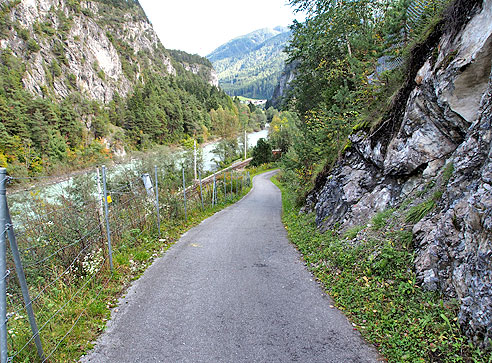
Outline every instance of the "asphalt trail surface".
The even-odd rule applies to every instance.
[[[342,313],[331,307],[331,302],[307,270],[294,246],[288,241],[286,231],[281,221],[281,193],[269,179],[274,171],[255,177],[253,190],[238,203],[216,214],[188,232],[145,272],[143,276],[130,288],[115,310],[105,332],[98,340],[92,352],[82,358],[82,362],[378,362],[378,355],[375,349],[364,342]]]

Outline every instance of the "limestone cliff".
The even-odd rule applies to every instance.
[[[280,108],[283,102],[283,100],[287,93],[289,89],[290,84],[295,78],[295,70],[297,66],[297,62],[293,62],[285,65],[285,67],[282,73],[274,90],[273,95],[271,100],[269,100],[269,104],[275,108]]]
[[[331,170],[318,178],[316,189],[307,197],[307,209],[315,209],[317,224],[323,229],[339,226],[343,230],[358,225],[366,225],[377,212],[392,208],[407,216],[402,227],[413,231],[415,256],[415,269],[420,283],[427,289],[441,291],[447,299],[456,298],[461,304],[459,320],[466,333],[485,346],[492,333],[492,59],[492,0],[485,0],[482,4],[460,1],[454,13],[448,14],[443,23],[430,37],[427,44],[419,49],[420,59],[414,57],[414,71],[400,92],[392,114],[383,122],[370,130],[354,131],[350,138],[352,144]],[[409,211],[418,212],[416,217],[408,218]]]
[[[23,59],[26,69],[23,81],[25,88],[39,96],[49,95],[59,99],[68,96],[73,90],[77,90],[88,98],[106,103],[110,101],[116,92],[121,96],[125,97],[137,81],[142,79],[142,72],[151,70],[158,73],[175,75],[179,66],[191,70],[204,65],[182,64],[173,58],[160,42],[138,1],[123,1],[37,0],[4,1],[1,7],[4,28],[0,35],[0,45],[2,49],[10,49],[15,56]],[[210,66],[207,70],[210,82],[214,82],[213,71]]]

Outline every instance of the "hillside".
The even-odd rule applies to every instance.
[[[289,84],[284,107],[298,111],[299,119],[293,121],[281,115],[274,118],[270,126],[271,147],[283,150],[281,182],[290,195],[291,211],[285,213],[289,231],[314,273],[364,336],[377,345],[390,362],[414,362],[489,361],[492,335],[491,275],[492,267],[492,134],[491,130],[492,88],[492,0],[459,0],[438,2],[423,1],[394,1],[387,9],[379,2],[348,2],[314,10],[305,23],[296,25],[287,53],[296,65],[294,78]],[[299,6],[313,2],[298,1]]]
[[[222,89],[231,96],[241,96],[260,99],[267,99],[271,98],[275,87],[284,67],[286,56],[283,51],[290,37],[290,32],[287,28],[277,27],[273,29],[261,29],[234,39],[221,46],[207,56],[218,73],[219,83]]]
[[[17,174],[34,174],[68,165],[73,168],[90,164],[100,159],[125,154],[127,150],[143,149],[159,144],[175,142],[190,135],[204,137],[216,131],[211,123],[210,110],[222,108],[232,111],[234,107],[230,98],[217,88],[217,77],[209,61],[202,57],[165,49],[159,40],[138,1],[114,0],[83,1],[77,0],[10,0],[0,4],[0,136],[0,165]]]

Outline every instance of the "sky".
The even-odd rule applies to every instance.
[[[295,18],[300,21],[304,20],[300,14],[294,14],[291,7],[287,5],[287,0],[152,0],[139,0],[140,3],[152,24],[164,47],[171,49],[179,49],[194,54],[205,56],[221,45],[234,38],[262,28],[273,28],[277,26],[289,26]]]

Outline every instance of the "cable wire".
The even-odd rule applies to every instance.
[[[83,310],[78,316],[73,325],[61,339],[55,347],[50,353],[42,362],[46,362],[53,354],[58,348],[59,346],[63,341],[73,330],[78,323],[82,316],[87,310],[87,307],[83,309]],[[107,287],[113,278],[112,274],[104,286],[100,290],[97,294],[87,306],[89,306],[93,304],[100,295]]]
[[[79,243],[94,232],[97,229],[99,229],[99,226],[96,227],[78,240],[55,251],[55,252],[48,256],[44,258],[43,259],[25,266],[25,268],[28,268],[39,264],[49,259],[58,253],[66,249]]]
[[[23,351],[28,344],[32,342],[34,338],[40,334],[40,333],[52,319],[70,303],[88,284],[88,283],[92,281],[99,271],[104,267],[104,263],[107,259],[105,257],[103,261],[102,260],[101,266],[91,277],[91,278],[86,281],[81,288],[78,289],[76,293],[72,295],[68,301],[64,304],[45,322],[38,330],[37,334],[32,335],[31,337],[21,349],[13,356],[12,355],[12,359],[16,357],[19,353]]]

